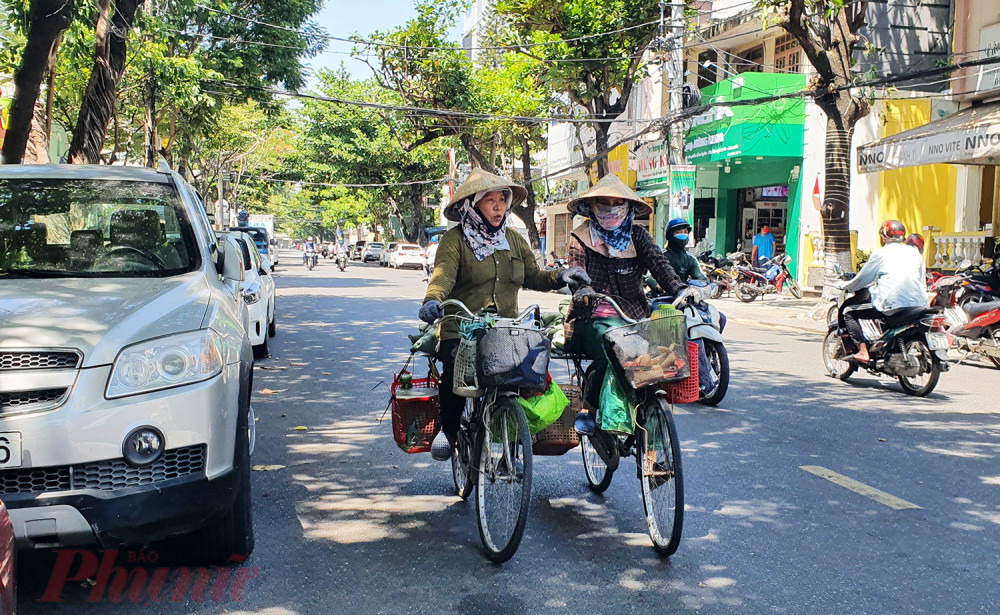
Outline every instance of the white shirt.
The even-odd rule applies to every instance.
[[[916,248],[902,243],[890,243],[872,252],[870,258],[856,277],[844,286],[845,291],[854,292],[869,286],[873,304],[880,312],[888,313],[898,309],[914,307],[924,307],[928,305],[925,276],[925,264],[922,256]]]

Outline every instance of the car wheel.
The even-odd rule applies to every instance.
[[[272,305],[271,312],[270,321],[268,327],[267,336],[273,338],[276,334],[276,326],[275,309]]]
[[[252,413],[250,406],[250,392],[249,387],[245,394],[245,403],[241,403],[241,416],[238,422],[236,445],[234,456],[235,471],[239,473],[239,487],[231,510],[218,522],[203,529],[192,535],[192,543],[198,550],[199,560],[207,564],[222,565],[241,562],[252,553],[255,543],[252,521],[251,492],[250,441],[249,421]]]
[[[265,358],[269,357],[269,344],[268,335],[265,335],[261,344],[253,347],[253,352],[254,358]]]

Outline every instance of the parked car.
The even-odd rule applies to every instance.
[[[362,261],[366,263],[371,260],[378,262],[379,260],[385,244],[378,242],[368,242],[365,246],[362,252]]]
[[[396,249],[390,257],[390,266],[396,268],[410,267],[423,268],[425,263],[426,256],[419,245],[402,243],[396,246]]]
[[[383,249],[379,259],[379,265],[384,267],[388,267],[388,260],[390,253],[394,251],[399,242],[389,242],[384,249]]]
[[[353,260],[359,260],[362,258],[362,254],[366,241],[359,241],[354,244],[349,257]]]
[[[259,254],[268,259],[268,264],[269,270],[273,271],[277,262],[276,257],[277,252],[276,247],[272,245],[268,237],[265,229],[257,227],[242,226],[238,227],[230,227],[230,231],[237,231],[245,233],[251,237],[254,245]]]
[[[182,537],[193,560],[222,564],[249,555],[255,546],[251,513],[250,458],[256,436],[251,397],[254,359],[246,330],[247,311],[238,289],[245,278],[240,245],[230,237],[216,238],[198,194],[163,162],[157,169],[95,165],[3,165],[0,169],[0,390],[5,407],[0,420],[0,438],[6,439],[0,460],[0,497],[8,509],[19,547],[38,548],[91,545],[108,548]]]
[[[269,338],[276,335],[276,327],[274,311],[275,299],[275,284],[268,265],[266,256],[261,256],[254,247],[254,243],[248,234],[237,231],[229,233],[240,245],[244,276],[241,286],[242,297],[247,306],[249,324],[247,331],[256,358],[263,358],[269,356]]]

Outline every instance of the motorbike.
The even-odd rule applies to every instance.
[[[801,289],[789,270],[788,265],[791,261],[791,256],[786,254],[779,254],[770,259],[762,261],[763,267],[754,267],[743,265],[737,265],[735,269],[735,290],[738,298],[743,302],[748,303],[767,294],[781,293],[786,284],[792,296],[797,299],[802,297]]]
[[[996,367],[1000,369],[1000,301],[984,302],[968,302],[964,305],[960,305],[957,298],[967,279],[965,275],[943,276],[932,285],[931,305],[944,309],[948,334],[954,336],[954,347],[965,355],[974,354],[982,355]]]
[[[964,278],[961,288],[956,289],[956,297],[957,304],[963,307],[973,303],[982,303],[1000,300],[1000,269],[995,265],[991,266],[984,270],[979,266],[973,264],[967,260],[961,263],[955,274]]]
[[[690,295],[680,308],[685,315],[688,340],[699,344],[699,365],[700,403],[712,406],[719,404],[727,394],[730,378],[730,369],[728,355],[722,334],[721,314],[717,308],[705,300],[714,297],[716,290],[711,283],[705,284],[698,280],[690,280],[689,285],[700,289],[700,296]],[[654,311],[659,305],[673,302],[671,297],[659,297],[651,300],[651,307]]]
[[[312,270],[318,263],[318,256],[316,252],[312,250],[304,252],[303,261],[309,270]]]
[[[342,252],[336,255],[336,262],[338,266],[342,272],[346,270],[347,264],[347,258],[346,253]]]
[[[869,359],[867,365],[846,358],[845,342],[850,336],[840,325],[843,321],[843,310],[852,294],[841,290],[837,300],[837,321],[830,324],[822,345],[824,365],[830,375],[845,382],[862,366],[872,375],[896,377],[905,393],[916,396],[926,396],[934,390],[942,372],[949,371],[948,352],[953,340],[946,330],[946,317],[941,307],[927,307],[905,308],[881,319],[860,321],[868,341]],[[848,279],[854,274],[842,274],[840,279]]]
[[[723,257],[716,254],[710,249],[699,254],[697,258],[704,274],[709,281],[715,285],[712,299],[719,299],[723,293],[730,294],[734,288],[735,259],[743,253],[733,253]]]

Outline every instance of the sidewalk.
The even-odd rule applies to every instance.
[[[732,296],[710,301],[731,321],[759,327],[782,328],[810,334],[826,334],[826,314],[831,304],[816,297],[806,297],[795,299],[789,296],[768,295],[751,303],[744,303]],[[530,291],[521,291],[519,301],[522,308],[532,304],[538,304],[544,312],[556,311],[560,301],[568,297],[568,295]]]

